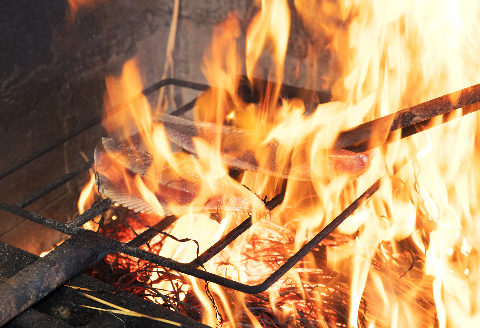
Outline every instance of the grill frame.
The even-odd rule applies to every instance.
[[[178,218],[171,216],[164,219],[127,243],[116,241],[94,232],[82,229],[81,226],[104,212],[111,204],[110,200],[103,200],[69,223],[62,223],[26,210],[24,208],[91,168],[92,162],[87,162],[71,172],[35,192],[31,195],[13,205],[0,202],[0,210],[19,216],[71,236],[71,237],[44,257],[40,259],[0,285],[0,293],[4,296],[0,302],[0,308],[4,313],[0,325],[6,322],[83,270],[100,260],[110,253],[116,252],[128,255],[210,282],[245,293],[254,294],[264,292],[311,251],[357,209],[363,205],[381,186],[385,179],[389,179],[388,174],[379,179],[329,224],[306,244],[263,282],[257,285],[247,285],[198,269],[206,262],[217,254],[239,236],[252,226],[251,216],[247,219],[192,262],[185,264],[137,248],[146,243],[173,223]],[[46,147],[28,156],[0,173],[0,179],[4,178],[27,164],[44,155],[75,136],[101,122],[102,117],[100,116],[73,131],[64,135]],[[165,86],[172,85],[203,91],[208,90],[211,86],[175,79],[165,79],[147,88],[142,93],[147,95]],[[304,90],[294,87],[283,85],[282,90],[282,97],[289,98]],[[265,204],[270,211],[283,202],[284,191]],[[196,99],[175,110],[174,115],[181,115],[193,108]],[[316,99],[325,102],[331,100],[327,93],[318,93]],[[474,92],[475,96],[469,98],[473,104],[480,100],[480,92]],[[451,106],[438,115],[438,109],[433,116],[442,115],[455,108]],[[465,114],[475,111],[480,106],[476,106]],[[46,280],[50,275],[55,278]],[[479,84],[473,88],[480,89]]]
[[[0,302],[2,313],[0,325],[5,323],[27,309],[33,304],[86,268],[113,252],[121,253],[132,256],[211,282],[247,293],[258,293],[264,291],[288,270],[284,267],[279,269],[273,277],[279,276],[274,281],[255,286],[249,286],[197,269],[218,253],[249,228],[253,224],[250,217],[225,236],[191,263],[184,264],[137,248],[146,243],[178,219],[172,216],[165,218],[129,242],[123,243],[108,238],[100,234],[82,229],[82,225],[100,215],[110,207],[111,201],[107,199],[95,204],[84,213],[68,223],[62,223],[26,210],[24,208],[47,195],[91,168],[93,163],[87,162],[11,206],[0,201],[0,210],[7,212],[71,236],[71,237],[44,257],[39,259],[12,277],[0,284],[0,289],[4,296]],[[0,172],[0,179],[4,178],[46,154],[102,121],[102,116],[98,116],[79,127],[55,140],[44,148],[32,153],[13,165]],[[207,91],[211,86],[177,79],[167,78],[143,90],[142,94],[146,96],[168,85],[173,85],[199,91]],[[330,100],[330,94],[326,92],[316,92],[285,85],[282,88],[282,97],[288,98],[293,97],[300,92],[306,92],[310,98],[326,102]],[[175,110],[172,114],[180,116],[193,108],[197,98]],[[282,202],[285,193],[281,193],[265,204],[270,211]],[[122,108],[118,107],[114,111]]]

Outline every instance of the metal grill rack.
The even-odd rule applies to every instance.
[[[96,217],[109,208],[111,200],[103,200],[69,223],[62,223],[23,209],[92,167],[92,162],[87,162],[61,178],[51,183],[24,199],[12,205],[0,203],[0,210],[8,212],[66,234],[72,236],[44,257],[38,260],[0,285],[0,308],[3,312],[0,325],[6,322],[20,313],[78,273],[113,252],[123,253],[194,277],[245,293],[254,294],[265,291],[319,244],[327,236],[358,208],[366,202],[380,187],[384,177],[378,180],[319,233],[315,236],[262,283],[257,285],[246,285],[199,269],[200,266],[217,254],[244,232],[252,226],[252,219],[248,218],[193,261],[185,264],[149,252],[138,248],[176,221],[177,217],[171,216],[165,218],[127,243],[116,241],[95,232],[83,229],[82,225]],[[392,131],[414,126],[419,122],[461,107],[480,101],[480,85],[461,90],[456,104],[450,104],[450,94],[396,113],[392,124],[390,119],[387,130]],[[101,122],[101,116],[58,139],[43,149],[34,153],[0,173],[0,180],[91,127]],[[147,95],[167,85],[174,85],[201,91],[209,89],[208,85],[193,83],[175,79],[165,79],[144,90],[143,94]],[[365,131],[372,133],[371,126],[365,128],[357,127],[350,131],[339,143],[344,147],[365,144]],[[282,97],[291,97],[305,90],[288,86],[282,86]],[[283,201],[284,192],[266,202],[266,206],[270,211]],[[419,106],[423,112],[425,107],[432,106],[436,109],[431,111],[430,116],[424,114],[421,121],[415,118]],[[181,115],[194,107],[195,99],[175,111],[172,115]],[[326,94],[316,94],[317,102],[325,102],[331,98]],[[447,98],[449,103],[441,111],[436,105],[444,103]],[[463,111],[467,114],[478,109],[477,106]],[[422,130],[418,130],[404,136],[408,136]]]

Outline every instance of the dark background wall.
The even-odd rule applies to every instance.
[[[173,12],[173,0],[99,0],[94,7],[81,7],[73,20],[70,16],[68,0],[8,0],[0,2],[0,172],[102,113],[106,75],[118,75],[125,61],[137,55],[142,70],[146,87],[161,80],[169,31]],[[251,0],[236,0],[189,1],[181,0],[174,55],[175,77],[195,82],[206,83],[201,68],[204,50],[210,44],[213,26],[234,10],[242,20],[242,32],[244,36],[248,25],[256,10]],[[85,162],[84,155],[92,161],[94,148],[105,133],[104,128],[99,124],[0,181],[0,202],[13,204]],[[63,238],[62,234],[0,211],[0,240],[36,254],[48,250]],[[76,205],[79,194],[90,174],[86,173],[31,205],[26,209],[59,221],[70,221],[76,214]],[[306,45],[310,36],[303,31],[302,23],[293,8],[293,1],[289,1],[292,11],[292,23],[285,69],[285,80],[291,84],[303,85],[302,73],[310,70],[304,61]],[[175,87],[174,98],[179,106],[194,98],[198,93]],[[323,56],[320,49],[327,44],[320,40],[318,67],[328,65],[328,57]],[[259,71],[263,78],[268,77],[268,60],[265,69]],[[240,37],[239,46],[241,50],[244,37]],[[298,64],[300,68],[300,79],[296,73]],[[151,102],[158,95],[152,95]]]

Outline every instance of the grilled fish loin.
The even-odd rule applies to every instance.
[[[265,211],[265,206],[258,196],[236,182],[227,176],[217,179],[213,183],[202,183],[200,177],[188,173],[189,180],[185,178],[186,174],[167,166],[161,172],[157,172],[153,166],[154,158],[146,152],[137,151],[110,138],[103,138],[101,144],[95,149],[95,171],[98,179],[99,193],[123,206],[138,212],[159,215],[158,204],[161,206],[165,215],[182,215],[191,211],[196,213],[225,211],[236,212],[246,212],[251,213],[257,211],[261,212]],[[154,195],[158,203],[146,200],[138,184],[138,177]],[[184,166],[180,162],[178,167]]]
[[[193,138],[198,137],[213,145],[216,138],[220,133],[221,141],[221,149],[222,157],[228,166],[245,170],[254,171],[283,178],[291,178],[304,181],[317,180],[329,181],[339,176],[359,177],[370,168],[371,161],[375,155],[375,150],[363,153],[356,153],[345,150],[324,151],[311,155],[311,150],[308,150],[309,138],[305,138],[293,146],[284,146],[275,139],[268,139],[266,135],[259,134],[252,130],[243,129],[203,122],[197,122],[165,114],[156,121],[163,123],[167,137],[170,141],[192,154],[196,154]],[[289,163],[284,163],[287,158]]]
[[[160,168],[155,167],[155,157],[144,151],[139,151],[109,138],[104,138],[95,151],[95,170],[97,174],[99,190],[101,194],[134,211],[158,215],[160,206],[166,215],[182,215],[188,211],[199,212],[207,212],[225,211],[241,212],[266,211],[263,202],[254,194],[227,176],[204,183],[198,173],[186,172],[184,168],[192,164],[191,159],[172,167],[167,165]],[[283,178],[290,178],[308,181],[327,181],[339,176],[358,177],[369,169],[375,151],[359,154],[344,150],[328,151],[319,151],[313,154],[308,148],[309,142],[308,138],[295,145],[285,146],[274,139],[268,140],[266,135],[262,135],[250,130],[201,122],[195,122],[174,116],[164,115],[157,121],[163,124],[168,139],[191,154],[197,154],[193,138],[198,137],[212,145],[220,133],[221,140],[221,155],[226,164],[231,167],[258,172]],[[154,200],[147,201],[145,196],[139,188],[138,179],[154,194]]]

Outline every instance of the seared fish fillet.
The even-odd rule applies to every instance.
[[[159,173],[153,166],[153,157],[146,152],[137,151],[110,138],[103,138],[101,144],[95,149],[95,171],[98,179],[99,193],[111,199],[117,203],[138,212],[153,214],[159,214],[158,208],[159,204],[166,215],[182,215],[191,211],[195,213],[225,211],[244,212],[265,211],[264,204],[259,197],[227,176],[203,184],[200,177],[187,170],[191,162],[187,159],[179,163],[177,168],[165,167]],[[151,190],[158,203],[146,200],[138,185],[138,179]]]
[[[138,212],[158,214],[160,206],[165,214],[183,215],[189,211],[200,212],[232,211],[241,212],[265,211],[264,203],[256,195],[227,176],[205,183],[195,170],[191,170],[192,160],[188,158],[176,164],[176,167],[168,166],[156,167],[153,156],[144,151],[139,151],[109,138],[103,138],[101,145],[95,150],[95,169],[98,178],[99,192],[105,196],[126,207]],[[313,159],[307,153],[308,142],[303,141],[293,146],[284,146],[274,139],[268,140],[266,135],[262,135],[250,130],[201,122],[196,122],[164,114],[158,121],[163,124],[168,139],[191,154],[197,154],[194,144],[193,137],[199,137],[212,146],[220,133],[221,139],[220,152],[225,163],[230,167],[259,172],[283,178],[291,178],[301,180],[330,180],[338,176],[357,177],[368,170],[375,151],[359,154],[344,150],[322,152]],[[154,197],[147,201],[139,186],[139,182],[150,190]]]

